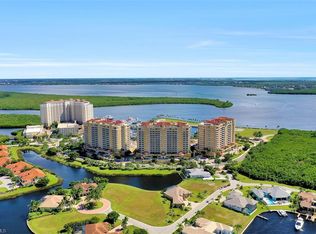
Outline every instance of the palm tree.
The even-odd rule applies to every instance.
[[[242,225],[241,224],[237,224],[234,226],[234,230],[235,229],[238,234],[242,228]]]
[[[39,209],[40,201],[36,200],[31,200],[31,203],[29,205],[29,211],[31,212],[35,212]]]

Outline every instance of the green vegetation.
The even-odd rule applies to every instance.
[[[254,137],[255,133],[261,132],[263,136],[269,135],[273,135],[277,134],[278,131],[275,129],[270,129],[254,128],[240,128],[238,132],[237,130],[237,135],[238,135],[242,137],[246,137],[251,138],[249,137]]]
[[[29,227],[33,233],[40,234],[45,234],[47,233],[56,234],[63,229],[65,224],[73,222],[78,222],[83,221],[89,219],[93,217],[97,217],[100,219],[104,220],[106,216],[105,214],[93,215],[82,214],[76,211],[69,211],[65,212],[61,212],[54,215],[50,215],[44,216],[30,220],[27,222]]]
[[[316,88],[307,88],[303,89],[275,89],[268,92],[271,94],[288,94],[305,95],[316,95]]]
[[[1,187],[0,190],[0,194],[3,193],[7,192],[7,188],[3,187]]]
[[[29,125],[33,125],[40,124],[40,117],[37,115],[19,114],[0,114],[0,127],[3,128],[26,127],[24,126]],[[20,102],[22,101],[18,101],[16,102]],[[1,101],[1,97],[0,99]]]
[[[0,109],[5,109],[9,110],[16,109],[39,110],[40,104],[46,101],[54,99],[67,99],[71,98],[78,99],[84,99],[91,102],[95,107],[115,106],[130,105],[136,105],[159,104],[199,104],[212,105],[221,108],[227,108],[232,106],[232,103],[228,101],[222,101],[217,99],[195,98],[188,98],[166,97],[127,97],[105,96],[73,96],[63,95],[41,94],[20,93],[12,92],[0,92]]]
[[[118,212],[148,224],[156,226],[162,226],[174,221],[184,214],[185,211],[178,208],[170,209],[170,202],[162,197],[161,191],[149,191],[126,185],[120,184],[115,184],[109,183],[105,189],[102,196],[103,197],[111,201],[112,209],[118,211]]]
[[[218,188],[229,184],[227,181],[223,181],[219,180],[215,181],[210,181],[199,179],[187,179],[182,181],[179,185],[180,186],[192,192],[192,194],[189,199],[189,201],[198,202],[200,202],[208,196],[217,190]]]
[[[293,130],[281,129],[278,133],[270,142],[264,144],[260,144],[256,147],[250,150],[249,154],[245,160],[241,164],[239,168],[239,172],[253,179],[268,180],[293,185],[300,186],[306,188],[316,189],[316,136],[315,132],[309,131]]]
[[[10,140],[10,138],[6,135],[0,135],[0,143],[2,144]]]
[[[257,209],[254,213],[249,216],[238,212],[236,212],[227,208],[223,207],[219,204],[212,203],[206,207],[202,210],[202,217],[203,217],[210,220],[218,222],[223,223],[230,226],[235,227],[238,225],[241,225],[241,229],[238,233],[246,228],[247,226],[257,215],[270,210],[290,210],[290,206],[272,206],[268,207],[264,205],[260,204],[259,204]]]
[[[132,175],[139,176],[162,176],[177,173],[175,170],[161,169],[135,169],[131,170],[123,169],[102,169],[98,166],[94,166],[86,164],[84,162],[76,160],[71,162],[67,160],[63,157],[57,156],[50,157],[44,156],[42,152],[41,155],[48,159],[58,162],[65,165],[77,168],[81,167],[94,174],[102,176],[117,176],[121,175],[128,176]]]
[[[132,225],[128,226],[127,226],[126,230],[125,228],[123,232],[125,234],[145,234],[149,233],[145,230]]]

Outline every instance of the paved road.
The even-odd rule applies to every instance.
[[[221,189],[216,190],[215,192],[210,195],[204,200],[189,211],[183,216],[173,223],[167,226],[158,227],[156,226],[149,225],[135,219],[128,217],[128,225],[134,225],[141,228],[145,229],[151,234],[170,234],[177,230],[179,225],[183,223],[185,219],[190,219],[199,211],[204,209],[207,205],[213,201],[223,192],[229,190],[235,189],[239,186],[264,186],[269,187],[273,186],[271,184],[249,183],[240,182],[240,181],[233,179],[231,175],[228,175],[230,183],[230,185]],[[297,189],[286,187],[282,187],[289,191],[294,192],[299,192],[299,190]],[[126,216],[120,214],[120,218],[122,219]],[[112,211],[113,210],[109,209],[108,212]]]

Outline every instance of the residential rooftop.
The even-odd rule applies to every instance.
[[[201,124],[208,125],[219,125],[223,123],[229,122],[234,120],[233,118],[225,117],[219,117],[212,119],[208,120],[204,120]]]

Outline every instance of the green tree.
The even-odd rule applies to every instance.
[[[128,217],[125,216],[123,220],[122,219],[122,224],[121,224],[123,229],[126,229],[128,222]]]
[[[79,153],[75,152],[70,152],[68,155],[68,160],[71,161],[75,161],[78,156],[79,158]]]
[[[119,213],[115,212],[117,211],[114,211],[110,212],[107,216],[105,221],[111,223],[109,224],[114,224],[117,220],[119,217]]]
[[[31,200],[30,204],[29,205],[29,212],[37,212],[39,209],[40,201],[35,200]]]
[[[35,184],[36,187],[44,187],[49,183],[49,179],[45,176],[45,177],[38,179],[38,180]]]
[[[48,156],[55,156],[57,153],[57,149],[53,147],[51,148],[49,148],[46,153]]]

